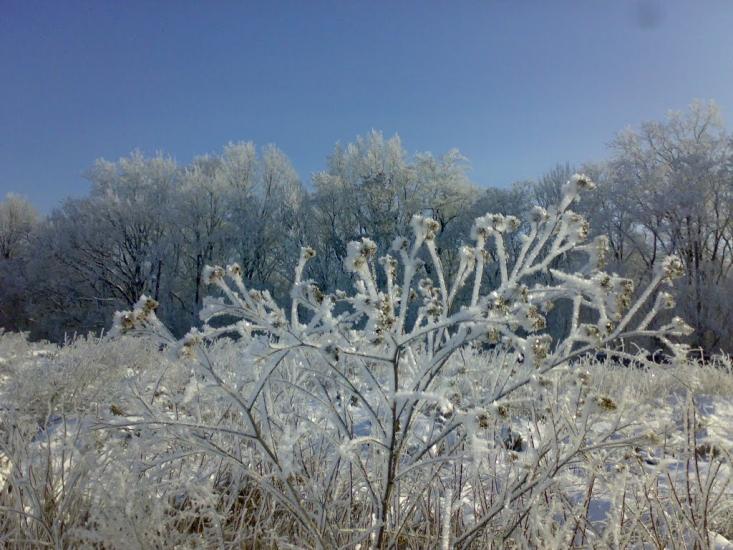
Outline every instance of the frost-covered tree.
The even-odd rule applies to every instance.
[[[567,180],[568,180],[576,170],[568,163],[556,165],[549,171],[541,175],[539,179],[535,182],[532,188],[532,196],[537,205],[547,207],[557,203],[562,198],[562,188]]]
[[[228,145],[222,158],[224,171],[222,175],[230,184],[230,217],[232,229],[230,258],[239,258],[243,269],[243,275],[250,284],[264,285],[268,288],[282,290],[284,281],[288,279],[293,267],[290,259],[301,244],[303,223],[301,210],[305,193],[299,178],[287,156],[279,149],[272,145],[264,146],[258,153],[252,143]]]
[[[220,176],[221,168],[221,159],[215,155],[195,158],[191,165],[183,169],[180,176],[180,182],[172,198],[172,204],[167,216],[171,224],[179,229],[170,236],[173,244],[176,272],[176,284],[170,290],[171,295],[183,311],[180,320],[182,324],[190,323],[201,304],[202,296],[202,276],[204,265],[226,254],[226,236],[229,214],[227,184]]]
[[[343,268],[351,240],[368,237],[381,249],[389,248],[393,234],[408,232],[413,215],[431,216],[440,226],[436,249],[448,280],[461,269],[460,245],[471,245],[468,236],[473,220],[486,210],[519,217],[532,202],[544,207],[560,200],[564,183],[570,176],[570,165],[559,165],[533,184],[523,183],[510,188],[477,189],[468,181],[466,160],[455,150],[437,158],[429,154],[408,155],[398,137],[387,138],[375,131],[346,146],[335,146],[324,171],[314,175],[312,189],[306,191],[286,155],[273,145],[258,149],[253,143],[229,143],[222,152],[197,158],[183,167],[161,154],[148,158],[137,152],[116,162],[98,161],[88,173],[93,189],[88,197],[68,201],[37,226],[31,238],[24,228],[22,204],[15,199],[4,204],[0,222],[0,256],[5,257],[5,294],[16,296],[4,312],[22,311],[27,323],[5,322],[6,326],[33,328],[36,336],[61,338],[65,332],[101,330],[113,309],[134,304],[143,293],[161,302],[161,315],[177,334],[199,322],[196,316],[203,299],[203,268],[208,263],[240,262],[245,283],[289,300],[289,280],[300,245],[311,245],[318,253],[305,269],[325,292],[350,285],[355,275]],[[680,307],[697,329],[692,341],[710,351],[727,348],[731,340],[731,288],[733,147],[713,105],[695,104],[688,114],[673,114],[665,123],[649,123],[616,137],[612,160],[584,165],[582,170],[601,184],[599,190],[574,208],[589,220],[593,234],[608,236],[607,269],[644,283],[664,254],[678,253],[685,265],[685,283],[675,291]],[[523,220],[517,231],[505,239],[508,260],[516,258],[531,227]],[[494,250],[490,252],[482,288],[492,286],[501,277]],[[553,330],[565,331],[568,317],[565,303],[547,318]],[[578,267],[572,256],[560,255],[550,267],[573,271]],[[422,251],[423,275],[438,283],[427,251]],[[535,273],[536,282],[554,283],[552,273]],[[466,288],[457,294],[456,303],[464,304],[469,297]],[[378,283],[384,283],[384,273],[377,271]]]
[[[33,253],[33,234],[39,223],[38,213],[25,198],[9,193],[0,204],[0,282],[0,327],[12,330],[25,330],[29,328],[29,316],[28,303],[29,295],[27,264],[28,256]]]
[[[624,261],[631,255],[625,249],[632,248],[649,271],[667,254],[678,254],[684,263],[686,280],[677,290],[681,309],[696,328],[694,343],[710,351],[730,346],[732,340],[730,288],[733,283],[733,179],[732,165],[733,151],[731,140],[723,128],[718,108],[712,103],[694,102],[686,113],[671,112],[665,122],[647,122],[638,130],[629,129],[619,134],[612,144],[614,155],[609,164],[610,199],[617,216],[617,234],[623,237],[616,251]]]
[[[59,208],[53,211],[39,228],[34,243],[34,253],[29,260],[29,283],[33,290],[32,314],[39,334],[46,337],[63,338],[64,333],[83,332],[103,328],[110,309],[115,310],[125,303],[134,304],[142,294],[153,295],[166,302],[161,290],[171,269],[167,236],[173,227],[166,217],[167,212],[161,206],[170,202],[178,170],[173,160],[160,155],[148,159],[138,152],[116,162],[98,161],[87,174],[92,186],[89,197],[68,200]]]
[[[87,174],[93,188],[89,201],[80,203],[76,214],[89,223],[77,237],[74,248],[83,255],[78,260],[79,267],[95,269],[98,276],[115,294],[127,301],[136,301],[143,292],[160,296],[161,279],[167,251],[165,247],[165,236],[172,228],[161,214],[161,206],[169,202],[173,193],[178,170],[174,161],[161,155],[147,159],[137,152],[115,163],[99,160]],[[108,242],[96,242],[94,232]]]
[[[265,147],[258,153],[254,143],[232,143],[226,146],[222,154],[196,158],[191,165],[183,168],[169,214],[170,222],[180,229],[171,236],[175,245],[180,288],[174,289],[176,301],[184,308],[186,319],[196,318],[203,296],[204,286],[202,276],[205,264],[239,257],[247,284],[263,285],[271,289],[277,287],[292,269],[288,259],[299,246],[301,223],[299,213],[304,193],[297,175],[286,156],[274,146]]]
[[[188,166],[180,166],[164,155],[146,157],[138,151],[115,162],[98,160],[86,175],[92,184],[89,197],[68,200],[46,218],[30,243],[31,251],[20,271],[28,292],[28,316],[33,319],[34,335],[62,339],[65,332],[103,329],[112,311],[124,305],[133,305],[144,292],[162,303],[166,321],[183,333],[196,321],[202,298],[202,274],[205,264],[240,259],[247,282],[287,295],[287,280],[303,238],[304,222],[301,210],[306,195],[288,158],[273,145],[257,150],[253,143],[233,143],[226,146],[223,153],[195,158]],[[19,224],[5,233],[9,255],[17,254]]]
[[[309,242],[319,253],[310,268],[316,275],[319,282],[327,288],[335,288],[345,279],[341,265],[347,254],[347,244],[353,239],[367,236],[381,248],[386,248],[395,234],[405,233],[414,214],[430,215],[441,221],[441,231],[449,227],[476,199],[477,191],[467,178],[465,159],[454,149],[438,159],[427,153],[410,158],[397,135],[386,140],[380,132],[372,131],[344,147],[338,144],[328,160],[328,169],[314,176],[314,192],[310,200],[312,217],[309,223]]]
[[[27,244],[31,233],[39,220],[38,214],[34,207],[24,198],[15,194],[8,194],[0,204],[0,257],[7,260],[16,257]]]

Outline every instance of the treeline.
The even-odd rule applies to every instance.
[[[367,235],[386,253],[396,235],[409,233],[409,221],[414,214],[430,215],[440,222],[439,251],[449,271],[457,266],[456,245],[468,240],[472,219],[491,211],[521,217],[535,204],[551,205],[560,197],[560,188],[574,171],[583,171],[598,183],[597,191],[574,209],[590,221],[591,235],[608,235],[607,269],[643,283],[667,254],[679,254],[687,272],[675,289],[679,312],[696,330],[690,343],[709,352],[733,350],[733,138],[725,131],[715,104],[694,103],[686,113],[671,113],[665,121],[644,123],[639,129],[620,132],[610,144],[608,160],[577,167],[559,165],[536,181],[518,182],[508,188],[479,187],[470,181],[467,161],[456,150],[439,157],[428,154],[408,155],[397,136],[386,140],[378,131],[332,150],[323,171],[313,175],[309,187],[301,181],[284,153],[272,145],[257,149],[253,143],[229,143],[221,154],[199,157],[183,167],[164,155],[146,157],[137,152],[115,162],[97,161],[87,174],[92,189],[86,198],[68,200],[42,220],[24,199],[10,195],[0,205],[0,326],[57,341],[70,334],[101,330],[110,325],[113,311],[130,308],[144,293],[161,302],[160,317],[180,334],[196,323],[205,293],[203,275],[206,264],[239,262],[249,285],[270,290],[282,303],[289,299],[290,282],[301,245],[316,249],[306,275],[326,291],[352,284],[342,265],[349,241]],[[487,285],[497,276],[490,260],[487,264]],[[557,314],[552,322],[563,323],[563,315]]]

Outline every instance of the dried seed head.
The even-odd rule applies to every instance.
[[[596,404],[602,411],[608,412],[612,412],[618,409],[616,404],[610,397],[604,396],[596,396],[594,400]]]
[[[595,267],[600,270],[605,268],[607,263],[607,259],[609,251],[609,242],[608,237],[604,235],[601,235],[594,238],[593,243],[595,250]]]
[[[681,278],[684,274],[684,266],[681,260],[678,256],[671,255],[665,258],[662,264],[663,275],[670,281]]]
[[[235,279],[243,277],[242,276],[242,270],[239,264],[238,263],[234,263],[227,266],[227,272],[229,276]]]
[[[488,329],[486,338],[489,343],[494,344],[498,343],[500,340],[501,334],[498,330],[494,328],[489,328],[491,329]]]
[[[142,311],[146,316],[155,311],[159,306],[159,302],[151,298],[147,297],[143,297]]]
[[[580,384],[586,386],[590,384],[591,380],[591,376],[589,372],[585,371],[581,371],[577,373],[578,380]]]
[[[671,321],[670,325],[671,324],[674,331],[680,335],[684,336],[688,336],[694,333],[695,329],[689,325],[679,316],[675,316]]]
[[[574,174],[563,187],[563,192],[565,195],[576,196],[579,191],[592,190],[596,188],[596,184],[585,174]]]
[[[585,174],[576,174],[572,176],[571,180],[574,179],[579,189],[588,190],[592,190],[596,188],[596,184]]]
[[[377,251],[377,247],[375,242],[370,239],[366,238],[362,238],[361,249],[361,255],[366,258],[370,258],[374,256]]]
[[[667,292],[659,292],[658,298],[660,305],[665,309],[674,309],[676,305],[676,302],[673,295]]]
[[[425,228],[426,232],[426,237],[424,237],[428,240],[433,240],[439,231],[440,229],[440,224],[435,220],[431,218],[425,218],[424,223]]]
[[[405,237],[397,236],[393,241],[391,246],[392,250],[397,251],[406,251],[409,246],[409,242]]]
[[[203,273],[203,280],[205,284],[214,284],[218,282],[223,280],[225,272],[223,268],[219,266],[205,266]]]
[[[549,215],[547,211],[543,208],[539,206],[532,207],[530,214],[530,220],[535,223],[540,223],[545,222],[549,219]]]
[[[190,358],[194,358],[198,347],[203,341],[200,334],[197,330],[193,329],[184,336],[180,350],[181,357]]]
[[[127,311],[122,313],[119,317],[119,323],[122,334],[135,328],[136,321],[136,317],[134,312]]]
[[[540,362],[548,356],[551,342],[551,338],[547,335],[542,335],[540,336],[536,336],[531,338],[531,351],[535,359],[536,363]]]
[[[584,324],[580,326],[581,330],[581,333],[588,338],[596,340],[600,338],[600,332],[599,328],[595,325],[588,324]]]

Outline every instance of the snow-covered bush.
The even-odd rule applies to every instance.
[[[106,378],[111,394],[97,393],[98,406],[67,407],[64,416],[29,433],[11,429],[21,415],[0,411],[0,545],[13,548],[39,546],[129,548],[172,547],[314,547],[309,539],[297,538],[297,518],[268,494],[277,480],[240,438],[230,402],[211,389],[185,392],[190,376],[190,362],[166,360],[145,339],[87,340],[57,365],[49,365],[61,354],[43,355],[43,346],[30,345],[17,338],[0,337],[0,357],[15,356],[14,365],[26,348],[25,369],[67,371],[69,387],[74,387],[73,377],[84,371],[72,358],[92,369],[97,361],[102,370],[118,363],[134,367],[122,379]],[[707,527],[711,547],[724,548],[722,536],[733,539],[733,496],[730,486],[730,454],[733,450],[733,371],[726,357],[714,363],[681,362],[638,369],[586,357],[546,375],[554,385],[524,386],[495,415],[479,418],[478,425],[487,437],[483,464],[474,472],[468,451],[458,466],[412,480],[407,473],[397,483],[404,493],[432,482],[422,498],[394,502],[402,518],[416,499],[423,512],[409,516],[398,542],[415,548],[438,547],[448,519],[454,537],[481,507],[502,498],[499,474],[511,475],[510,467],[523,468],[548,426],[569,426],[589,395],[605,397],[583,428],[597,445],[576,456],[540,489],[513,501],[494,518],[475,546],[485,547],[498,537],[507,539],[504,546],[564,548],[572,545],[586,547],[698,547]],[[214,369],[228,377],[248,359],[239,342],[221,339],[206,348]],[[466,348],[453,359],[455,368],[474,381],[500,364],[493,353]],[[291,410],[300,418],[305,414],[296,395],[292,404],[282,405],[277,397],[268,404],[273,425],[284,421]],[[358,516],[369,511],[354,505],[351,525],[341,522],[342,537],[357,537]],[[331,463],[308,461],[301,483]],[[618,419],[618,438],[604,443],[600,436]],[[0,387],[0,404],[12,398],[7,379]],[[448,487],[452,487],[451,515],[434,516],[445,509]],[[184,423],[208,423],[208,430],[172,423],[178,418]],[[116,386],[127,387],[124,413]],[[152,408],[153,414],[132,416],[136,409]],[[688,438],[690,424],[699,428]],[[240,462],[224,456],[235,452]]]
[[[165,499],[159,500],[164,484],[157,484],[154,491],[137,485],[140,479],[137,465],[146,457],[171,450],[164,439],[146,438],[141,452],[140,437],[134,439],[129,431],[106,431],[97,429],[100,423],[124,415],[126,410],[139,406],[129,388],[130,380],[153,376],[175,367],[161,360],[154,343],[143,340],[124,341],[93,338],[79,338],[60,347],[48,344],[30,344],[20,335],[0,335],[0,363],[8,372],[0,384],[0,547],[31,547],[48,544],[55,547],[75,547],[104,540],[135,540],[134,531],[145,533],[145,524],[152,526],[160,541],[173,540],[174,529],[164,529],[172,520]],[[157,540],[147,533],[145,547]]]
[[[135,421],[110,422],[112,426],[162,429],[189,450],[221,459],[227,495],[244,490],[284,526],[279,541],[327,548],[348,545],[382,547],[398,545],[460,547],[532,537],[535,543],[555,537],[585,540],[592,536],[588,520],[568,520],[589,507],[588,497],[569,504],[567,491],[556,493],[558,481],[575,467],[583,479],[651,438],[637,415],[609,396],[593,391],[573,362],[602,348],[607,356],[648,366],[648,358],[630,351],[628,343],[649,336],[667,345],[675,361],[682,361],[687,350],[672,340],[690,331],[682,319],[655,325],[658,312],[674,307],[671,295],[659,289],[682,274],[681,261],[669,256],[646,287],[635,293],[632,281],[602,271],[607,243],[602,237],[589,242],[587,220],[570,209],[582,193],[595,187],[588,177],[576,174],[566,183],[558,206],[532,209],[518,255],[511,262],[504,246],[506,237],[521,226],[519,218],[490,213],[476,219],[471,232],[472,244],[460,247],[460,264],[452,280],[446,280],[435,240],[440,224],[429,217],[412,217],[413,238],[395,237],[390,253],[379,257],[375,243],[368,238],[349,243],[344,267],[353,275],[354,291],[326,294],[303,275],[314,251],[303,247],[296,270],[289,311],[277,304],[268,292],[246,288],[238,265],[208,267],[203,276],[220,294],[207,299],[200,317],[205,324],[177,341],[155,316],[156,301],[143,297],[134,310],[116,314],[114,334],[151,336],[174,357],[191,365],[191,373],[181,390],[137,409]],[[546,312],[563,300],[573,305],[567,333],[554,342],[546,331]],[[559,272],[553,265],[568,255],[586,258],[576,273]],[[482,279],[488,261],[496,261],[501,283],[486,289]],[[550,517],[564,527],[545,530],[536,521]],[[244,505],[243,524],[261,516]],[[203,527],[213,530],[213,518]]]

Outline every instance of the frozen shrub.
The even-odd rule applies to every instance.
[[[548,209],[536,207],[529,216],[519,252],[511,262],[504,245],[506,236],[522,227],[519,218],[490,213],[475,220],[471,233],[472,245],[460,248],[460,263],[452,280],[446,280],[435,240],[440,228],[436,220],[418,215],[412,218],[413,238],[395,237],[391,252],[380,257],[375,243],[367,238],[349,244],[344,264],[354,281],[352,292],[326,293],[303,275],[314,250],[302,248],[287,312],[265,291],[246,288],[239,265],[207,267],[203,278],[220,293],[206,300],[200,317],[205,324],[177,341],[155,316],[156,302],[144,296],[132,311],[117,313],[114,330],[117,335],[153,335],[169,354],[192,367],[183,395],[175,404],[139,409],[141,420],[113,425],[166,426],[181,445],[220,458],[235,486],[258,487],[258,497],[280,521],[288,518],[287,541],[323,548],[358,544],[376,547],[441,544],[461,547],[513,539],[540,497],[548,501],[558,478],[580,460],[605,461],[611,450],[647,440],[635,417],[610,397],[591,390],[570,362],[602,347],[611,357],[636,358],[623,344],[636,338],[656,336],[680,360],[688,350],[673,341],[690,330],[681,318],[655,326],[656,314],[671,305],[669,295],[657,290],[680,276],[679,259],[668,257],[647,286],[637,292],[630,280],[602,271],[607,241],[600,237],[588,243],[588,222],[570,208],[581,194],[596,187],[588,177],[576,174],[565,185],[560,203]],[[546,331],[546,314],[559,300],[572,303],[572,316],[566,334],[554,341]],[[582,268],[571,274],[553,268],[567,254],[585,258]],[[495,288],[485,288],[483,277],[488,262],[495,262],[501,279]],[[587,537],[588,528],[566,523],[568,540]],[[229,346],[213,345],[224,336],[233,339]],[[456,299],[465,288],[466,303]]]

